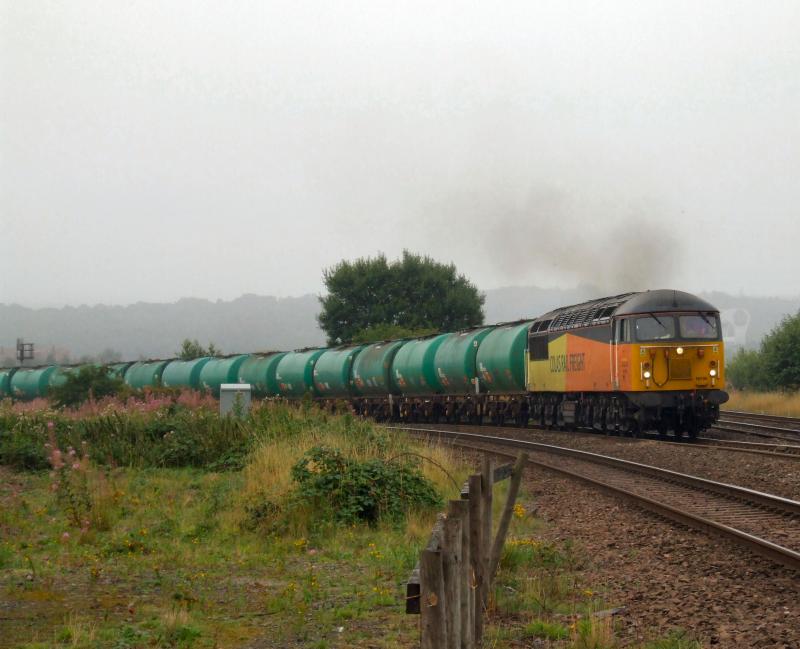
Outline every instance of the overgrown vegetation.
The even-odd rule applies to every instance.
[[[0,405],[0,464],[13,463],[18,472],[0,466],[0,605],[10,618],[0,644],[27,649],[170,647],[238,647],[244,645],[315,647],[404,647],[416,644],[418,619],[404,616],[404,583],[445,499],[455,497],[470,468],[446,447],[422,445],[352,416],[327,414],[308,403],[298,408],[281,402],[261,404],[242,420],[218,418],[213,399],[194,393],[162,393],[140,399],[89,401],[79,409],[54,410],[43,402]],[[541,525],[521,503],[515,510],[511,541],[505,550],[489,613],[488,643],[498,649],[546,639],[555,648],[615,647],[613,620],[592,615],[604,604],[580,582],[581,554],[568,543],[550,544],[537,535]],[[496,488],[496,521],[508,482]],[[697,649],[696,643],[652,645],[677,649]]]
[[[175,467],[190,466],[214,469],[235,469],[243,466],[245,456],[255,442],[273,423],[270,409],[256,409],[248,420],[218,417],[213,399],[196,394],[183,394],[176,398],[166,395],[149,394],[140,399],[132,398],[124,402],[110,400],[88,403],[81,410],[29,409],[22,403],[19,407],[6,403],[0,407],[0,430],[5,432],[0,438],[0,463],[19,468],[41,468],[46,465],[46,445],[52,435],[61,448],[78,448],[87,443],[96,461],[109,466],[150,467]]]
[[[51,389],[49,396],[57,406],[70,407],[79,405],[90,399],[100,399],[118,394],[126,389],[124,382],[121,378],[110,374],[110,368],[106,366],[85,365],[67,374],[65,382],[61,385]]]
[[[734,387],[741,389],[767,391],[772,390],[797,391],[800,387],[800,312],[798,314],[784,318],[762,341],[759,350],[739,350],[726,367],[727,379]]]
[[[322,309],[318,319],[321,328],[326,332],[329,346],[357,341],[363,342],[394,337],[396,333],[420,331],[452,331],[482,324],[484,297],[465,276],[458,274],[454,264],[441,264],[428,257],[423,257],[404,250],[402,259],[389,263],[384,255],[342,262],[324,271],[324,281],[328,294],[320,299]]]
[[[299,408],[276,402],[262,405],[241,421],[221,419],[198,396],[182,395],[182,400],[160,396],[146,401],[87,405],[82,413],[2,404],[0,430],[11,424],[15,436],[36,448],[34,467],[51,471],[13,473],[0,467],[0,568],[8,586],[0,600],[16,601],[14,633],[1,641],[27,647],[233,647],[265,634],[277,646],[373,646],[377,635],[386,647],[411,645],[417,629],[403,622],[402,586],[444,495],[453,497],[466,471],[449,451],[419,446],[369,423],[346,416],[333,416],[309,405]],[[240,443],[236,464],[245,470],[219,472],[219,454],[226,445]],[[180,462],[169,451],[179,448],[186,454]],[[196,468],[158,468],[171,463]],[[326,480],[332,490],[324,507]],[[92,441],[73,444],[81,435]]]

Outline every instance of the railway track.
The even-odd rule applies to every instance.
[[[498,453],[498,449],[523,449],[529,453],[529,463],[583,482],[681,524],[724,537],[764,557],[800,571],[800,502],[740,487],[599,454],[525,440],[513,439],[460,431],[410,426],[389,426],[390,430],[405,430],[417,435],[444,440],[461,447]]]
[[[698,437],[695,443],[690,445],[695,448],[712,447],[722,450],[770,456],[793,460],[800,460],[800,439],[796,440],[796,444],[777,444],[761,442],[754,442],[706,437]]]
[[[720,414],[724,417],[735,420],[759,423],[770,423],[800,430],[800,418],[785,416],[765,414],[741,411],[722,410]]]
[[[692,441],[685,437],[680,441],[673,441],[654,435],[645,435],[637,438],[619,437],[613,437],[617,440],[625,439],[633,443],[646,440],[653,440],[665,444],[673,444],[681,446],[689,446],[693,448],[712,448],[726,451],[770,456],[791,460],[800,460],[800,438],[791,438],[786,441],[793,443],[779,443],[755,442],[708,437],[699,437]],[[604,436],[604,433],[586,429],[584,430],[570,431],[569,435],[578,435],[592,437]],[[502,431],[505,427],[482,426],[477,428]],[[448,424],[449,429],[468,430],[464,427],[458,428],[462,424]],[[527,430],[548,430],[540,427],[527,427]],[[514,428],[517,432],[526,429]]]
[[[710,430],[729,435],[741,435],[766,439],[779,439],[786,442],[800,444],[800,419],[735,411],[722,411],[719,420]]]

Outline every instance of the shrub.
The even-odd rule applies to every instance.
[[[763,339],[758,351],[740,350],[727,366],[727,374],[730,381],[735,387],[743,389],[797,391],[800,387],[800,313],[793,316],[786,317]]]
[[[740,349],[727,365],[726,370],[727,379],[730,384],[738,388],[759,389],[764,389],[768,387],[769,383],[763,355],[755,350]]]
[[[366,522],[373,524],[382,519],[399,523],[411,509],[441,506],[442,501],[431,483],[413,466],[376,458],[360,461],[344,457],[338,450],[318,446],[309,450],[291,469],[292,479],[297,483],[296,500],[308,504],[320,512],[327,511],[336,522],[347,524]]]
[[[80,368],[75,372],[68,374],[64,384],[51,389],[49,396],[58,406],[67,407],[76,406],[90,399],[98,399],[119,393],[124,387],[122,378],[109,376],[109,367],[88,365]]]
[[[43,439],[39,436],[24,430],[13,429],[9,431],[0,431],[0,464],[9,466],[17,470],[43,470],[49,466],[43,445]]]

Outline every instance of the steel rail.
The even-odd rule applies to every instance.
[[[788,459],[793,460],[800,460],[800,446],[788,444],[771,444],[760,442],[752,442],[705,437],[698,437],[697,442],[689,445],[692,448],[714,448],[720,450],[763,455]],[[665,442],[684,445],[682,442]]]
[[[733,428],[729,426],[722,426],[718,424],[714,424],[709,430],[714,431],[718,431],[728,433],[733,433],[755,437],[769,439],[777,439],[795,443],[800,442],[800,431],[797,431],[797,434],[793,436],[783,435],[779,433],[762,432],[757,430],[738,428]]]
[[[456,445],[498,453],[494,450],[474,446],[475,443],[499,445],[567,456],[630,471],[669,482],[675,482],[751,504],[756,503],[765,509],[781,511],[794,516],[800,514],[800,502],[745,488],[603,455],[529,441],[436,429],[401,426],[385,427],[394,430],[403,430],[418,434],[451,439]],[[749,533],[675,507],[671,505],[576,472],[566,468],[529,458],[528,463],[577,479],[608,493],[622,498],[681,524],[728,538],[764,557],[796,570],[800,571],[800,553]]]
[[[763,442],[749,442],[706,437],[699,437],[694,441],[685,438],[680,441],[665,439],[651,435],[632,437],[612,437],[618,441],[624,440],[631,443],[647,441],[657,441],[661,444],[672,444],[684,447],[695,448],[713,448],[724,451],[764,455],[792,460],[800,460],[800,445],[784,444],[771,444]],[[460,424],[443,424],[447,426],[468,426],[474,428],[483,428],[501,431],[506,430],[518,431],[523,430],[556,433],[561,431],[552,431],[540,426],[522,428],[505,426],[477,426],[458,423]],[[605,435],[601,432],[588,429],[578,429],[564,434],[584,436],[590,438],[601,438]],[[793,438],[787,441],[800,442],[800,439]],[[786,449],[796,449],[795,453]]]
[[[775,431],[781,433],[794,433],[800,436],[800,429],[787,428],[743,421],[737,421],[721,418],[715,423],[726,425],[743,426],[770,431]]]
[[[720,416],[730,416],[748,419],[759,419],[765,421],[772,421],[788,423],[794,423],[800,426],[800,418],[796,417],[776,415],[771,414],[729,410],[720,410]]]

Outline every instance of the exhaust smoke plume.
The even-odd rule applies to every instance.
[[[582,285],[594,287],[600,295],[673,286],[683,261],[683,247],[658,208],[646,208],[635,205],[615,205],[611,201],[584,196],[577,192],[574,197],[552,188],[534,190],[516,204],[491,192],[460,197],[451,203],[447,218],[451,228],[454,219],[469,225],[464,230],[472,233],[477,254],[483,254],[494,269],[506,277],[509,285]]]

